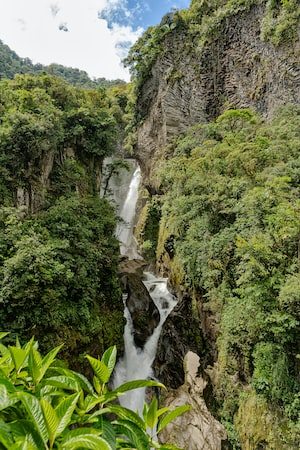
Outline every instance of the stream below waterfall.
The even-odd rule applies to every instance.
[[[113,382],[114,388],[127,381],[141,379],[153,378],[152,364],[156,355],[157,345],[164,322],[178,301],[169,291],[167,287],[167,278],[162,278],[157,276],[150,272],[144,271],[142,280],[158,310],[160,315],[160,319],[158,324],[142,348],[136,346],[134,340],[134,329],[130,313],[126,305],[127,295],[123,293],[124,309],[124,315],[126,319],[126,323],[124,331],[124,355],[118,362],[115,369]],[[141,177],[140,169],[137,165],[133,173],[123,205],[119,206],[119,215],[122,219],[118,225],[116,231],[116,236],[120,242],[120,254],[131,259],[142,259],[137,250],[137,245],[134,239],[133,232],[135,219],[139,185]],[[142,413],[146,395],[146,390],[142,388],[128,392],[119,399],[122,406],[126,407],[141,414]]]

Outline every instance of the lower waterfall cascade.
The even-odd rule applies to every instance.
[[[134,329],[132,319],[129,311],[126,306],[127,294],[123,294],[124,307],[124,316],[126,319],[126,324],[124,330],[124,355],[118,362],[115,368],[113,382],[114,389],[127,381],[142,379],[149,379],[153,378],[152,364],[155,358],[158,342],[164,322],[178,301],[169,291],[167,287],[167,278],[160,277],[150,272],[144,271],[142,281],[159,311],[160,319],[158,324],[142,348],[136,346],[134,340]],[[138,190],[141,176],[139,166],[134,171],[129,187],[127,196],[119,214],[122,220],[118,226],[116,231],[116,235],[120,242],[120,252],[122,256],[126,256],[130,259],[143,259],[137,252],[133,236],[133,229],[135,217],[136,205],[138,197]],[[128,392],[119,398],[120,404],[142,415],[146,394],[146,388],[141,388]]]

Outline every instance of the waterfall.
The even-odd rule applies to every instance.
[[[156,276],[149,272],[144,272],[145,281],[143,281],[151,297],[158,309],[160,314],[160,322],[142,349],[135,346],[133,336],[133,326],[130,314],[127,307],[125,307],[124,315],[126,319],[126,323],[124,331],[124,357],[117,363],[114,379],[114,386],[116,387],[127,381],[141,379],[153,378],[152,364],[156,355],[157,345],[163,324],[177,302],[174,296],[167,290],[167,279]],[[138,412],[142,415],[143,406],[145,399],[145,389],[142,388],[127,392],[124,396],[119,398],[121,405]]]
[[[122,256],[127,256],[131,259],[141,259],[137,252],[137,247],[136,243],[134,239],[133,232],[136,205],[138,197],[138,189],[141,177],[139,165],[135,170],[130,183],[127,196],[124,203],[122,208],[119,214],[122,221],[118,225],[116,231],[116,236],[120,243],[120,252]]]
[[[177,301],[173,295],[167,290],[167,279],[159,277],[149,272],[144,272],[143,277],[143,282],[147,289],[160,314],[160,321],[150,337],[145,344],[143,348],[136,347],[133,335],[134,329],[130,313],[126,305],[126,294],[123,295],[124,307],[124,314],[126,321],[124,332],[124,355],[118,362],[115,368],[114,375],[113,384],[115,388],[126,381],[141,379],[153,378],[152,364],[156,354],[158,340],[164,323]],[[134,225],[136,204],[138,197],[138,189],[141,176],[139,167],[136,167],[129,185],[127,196],[122,207],[120,209],[119,215],[122,220],[117,227],[116,234],[120,242],[120,251],[122,255],[126,256],[130,259],[142,259],[137,252],[137,246],[133,236],[133,229]],[[128,392],[120,398],[121,405],[138,412],[142,414],[143,406],[145,399],[145,389],[138,389]]]

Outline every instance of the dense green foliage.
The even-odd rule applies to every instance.
[[[0,227],[1,241],[0,264],[0,326],[12,331],[11,338],[18,334],[23,340],[35,335],[39,340],[42,349],[47,349],[54,343],[64,342],[65,357],[73,364],[78,354],[87,350],[101,352],[113,343],[122,346],[123,308],[117,274],[119,250],[118,243],[114,236],[116,221],[114,210],[105,199],[100,199],[100,182],[103,158],[115,152],[116,132],[125,126],[120,117],[127,101],[126,90],[116,87],[108,94],[105,90],[89,91],[73,87],[60,79],[44,74],[39,76],[17,75],[14,80],[1,80],[0,85],[0,159],[1,163],[0,180]]]
[[[62,80],[48,75],[42,75],[38,77],[27,75],[17,75],[14,80],[3,80],[0,84],[0,102],[1,106],[0,115],[1,122],[0,137],[1,178],[0,185],[2,204],[8,199],[9,203],[16,200],[8,195],[16,195],[17,188],[22,188],[27,191],[31,202],[33,190],[36,195],[43,195],[44,185],[48,177],[56,177],[56,183],[50,183],[48,194],[54,189],[54,195],[58,196],[55,190],[63,188],[61,176],[67,170],[69,174],[69,190],[74,191],[76,187],[82,192],[95,193],[97,187],[97,168],[101,170],[103,157],[113,154],[116,129],[116,122],[110,110],[105,91],[87,91],[72,87]],[[74,160],[82,167],[80,171]]]
[[[299,253],[300,231],[300,109],[296,105],[280,109],[269,124],[249,110],[228,110],[213,123],[194,126],[167,150],[175,156],[166,162],[161,172],[161,187],[165,192],[162,210],[161,233],[157,259],[162,262],[166,259],[171,268],[173,282],[180,282],[202,301],[206,310],[214,313],[219,334],[218,343],[218,363],[215,370],[215,394],[220,406],[219,412],[224,423],[232,421],[238,409],[240,394],[250,384],[257,395],[264,397],[288,424],[284,437],[290,446],[281,448],[294,448],[296,440],[292,437],[300,422],[299,393],[300,382],[299,375],[300,278]]]
[[[29,58],[22,58],[20,57],[0,40],[0,58],[1,62],[0,75],[0,79],[4,78],[13,79],[16,74],[36,74],[34,75],[45,73],[59,77],[61,77],[72,85],[95,90],[100,87],[108,88],[113,86],[117,86],[126,83],[122,80],[106,80],[105,78],[91,79],[86,72],[75,68],[66,67],[58,64],[52,64],[48,66],[45,66],[41,64],[33,64]]]
[[[43,348],[48,348],[54,343],[66,342],[65,349],[68,359],[92,345],[96,348],[101,349],[115,341],[120,344],[122,334],[123,310],[116,273],[118,261],[118,243],[114,237],[115,221],[112,209],[105,200],[94,198],[80,198],[75,195],[67,199],[62,197],[53,206],[33,217],[24,217],[22,210],[7,208],[1,209],[1,224],[0,311],[0,324],[2,328],[8,327],[12,332],[12,338],[17,335],[24,339],[34,335],[38,338]]]
[[[109,382],[115,366],[116,358],[116,347],[111,347],[105,351],[101,359],[85,355],[93,372],[93,383],[80,373],[64,368],[56,358],[61,346],[54,348],[43,357],[39,352],[37,343],[32,339],[22,347],[18,340],[14,346],[5,346],[1,341],[0,346],[0,449],[19,450],[83,449],[114,450],[125,448],[133,448],[139,450],[154,448],[180,450],[175,446],[161,445],[157,442],[156,434],[166,426],[169,422],[188,410],[190,406],[184,406],[171,410],[167,407],[159,409],[155,396],[150,406],[145,405],[142,418],[136,413],[116,404],[115,399],[130,390],[143,387],[165,387],[159,383],[148,380],[129,381],[113,390],[109,390]],[[1,338],[5,337],[6,333],[1,333]]]

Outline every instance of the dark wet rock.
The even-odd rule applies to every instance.
[[[158,308],[157,308],[142,281],[141,276],[136,273],[127,272],[120,277],[122,291],[126,296],[126,303],[132,318],[134,329],[134,339],[136,346],[142,348],[147,340],[152,334],[160,320],[160,316]]]
[[[155,360],[153,365],[155,376],[167,386],[173,388],[179,387],[184,381],[184,373],[182,365],[183,358],[188,351],[191,350],[201,355],[204,350],[204,345],[200,321],[197,309],[193,304],[193,300],[188,295],[184,295],[175,307],[165,322],[159,341]]]

